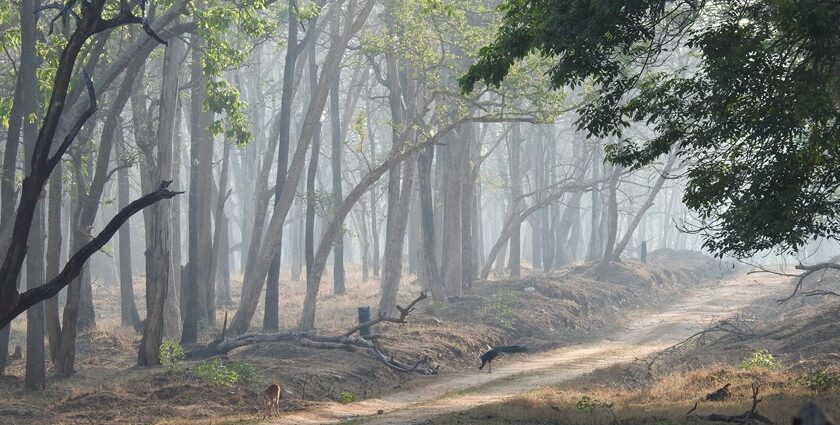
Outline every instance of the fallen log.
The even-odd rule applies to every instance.
[[[226,354],[235,349],[260,343],[279,342],[291,343],[314,349],[338,349],[353,352],[369,352],[377,359],[392,369],[402,372],[411,372],[426,375],[433,375],[438,373],[438,367],[431,364],[431,359],[426,356],[422,356],[416,360],[407,362],[399,360],[388,354],[372,339],[368,339],[353,335],[361,329],[383,322],[400,323],[407,323],[407,317],[414,309],[419,302],[427,298],[426,292],[422,293],[406,307],[395,306],[400,313],[399,317],[379,316],[366,322],[355,326],[340,335],[330,336],[325,336],[303,332],[283,332],[268,334],[250,333],[241,335],[230,339],[225,338],[226,330],[223,326],[222,336],[204,347],[187,352],[185,357],[189,360],[203,359]]]

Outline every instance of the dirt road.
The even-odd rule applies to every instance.
[[[558,383],[615,363],[629,361],[672,345],[713,322],[737,312],[758,298],[790,289],[789,279],[768,275],[739,275],[713,285],[706,285],[688,292],[680,301],[659,309],[635,312],[630,315],[626,324],[601,341],[522,356],[508,357],[496,362],[493,374],[468,371],[430,377],[427,385],[398,392],[381,398],[364,400],[346,405],[331,403],[312,410],[291,414],[271,423],[280,424],[316,424],[349,421],[364,424],[420,424],[435,416],[464,410],[478,406],[501,401],[525,392]]]

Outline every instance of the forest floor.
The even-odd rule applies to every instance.
[[[416,376],[392,371],[369,355],[332,350],[316,350],[285,343],[262,344],[237,350],[220,360],[226,365],[245,365],[255,371],[246,382],[219,386],[197,376],[198,362],[182,362],[173,373],[133,366],[137,336],[113,323],[118,308],[112,287],[98,287],[99,330],[80,336],[78,373],[71,379],[50,379],[46,392],[35,394],[21,390],[22,360],[10,366],[11,375],[0,379],[0,423],[258,423],[259,390],[268,382],[281,382],[288,391],[281,404],[285,416],[271,423],[327,423],[331,422],[390,423],[485,423],[497,418],[499,423],[522,423],[515,413],[534,415],[535,423],[557,423],[557,414],[576,393],[559,388],[600,374],[589,371],[646,356],[715,321],[753,305],[766,305],[761,299],[791,288],[788,279],[735,273],[729,265],[695,253],[666,251],[652,254],[648,265],[630,261],[603,269],[581,264],[555,273],[526,275],[523,279],[475,282],[473,294],[448,305],[426,302],[413,312],[408,325],[384,325],[377,328],[383,346],[397,357],[407,359],[426,354],[442,367],[438,376]],[[319,301],[318,318],[319,334],[333,334],[352,325],[357,305],[375,305],[376,281],[348,281],[348,295],[333,296],[326,281]],[[600,381],[622,386],[596,387],[596,381],[574,387],[591,397],[617,403],[645,387],[649,394],[659,381],[654,378],[627,388],[625,376],[638,376],[639,363],[609,367],[629,369]],[[534,352],[496,360],[493,374],[477,373],[475,360],[488,344],[528,344]],[[282,312],[299,312],[303,289],[299,283],[282,295]],[[400,302],[415,298],[420,288],[407,279],[400,294]],[[607,423],[591,415],[570,423]],[[201,335],[206,342],[215,336],[218,328],[208,327]],[[282,326],[291,327],[296,316],[287,313]],[[732,356],[743,356],[744,347],[731,347]],[[20,340],[20,323],[13,326],[13,336]],[[257,311],[255,328],[263,316]]]

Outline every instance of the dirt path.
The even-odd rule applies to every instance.
[[[672,345],[714,321],[730,315],[750,304],[755,299],[784,290],[789,290],[789,280],[776,276],[739,275],[713,285],[708,285],[691,291],[680,301],[662,309],[638,311],[631,314],[626,324],[601,341],[522,356],[508,357],[496,362],[496,370],[491,374],[474,371],[462,371],[430,378],[428,384],[375,399],[369,399],[345,405],[330,403],[312,410],[291,414],[271,423],[282,424],[308,424],[335,423],[350,420],[354,423],[373,424],[421,424],[433,417],[501,401],[525,392],[558,383],[615,363],[629,361]]]

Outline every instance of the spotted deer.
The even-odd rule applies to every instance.
[[[279,405],[281,397],[281,387],[278,383],[273,383],[266,388],[263,393],[263,402],[266,410],[265,417],[271,417],[272,414],[276,414],[279,418],[280,414]]]

